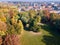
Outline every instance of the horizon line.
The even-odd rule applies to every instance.
[[[39,1],[21,1],[19,0],[19,2],[57,2],[55,1],[59,2],[60,0],[58,1],[59,0],[52,1],[54,0],[50,1],[41,1],[43,0]],[[18,0],[17,0],[12,1],[14,0],[10,1],[12,0],[5,1],[7,0],[4,1],[0,0],[0,2],[10,2],[8,1],[13,2],[18,2]]]

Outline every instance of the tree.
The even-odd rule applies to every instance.
[[[60,19],[55,20],[55,23],[54,24],[56,28],[60,30]]]
[[[3,40],[3,45],[20,45],[20,40],[19,42],[20,39],[17,35],[13,34],[12,35],[8,35],[6,36],[4,42]]]
[[[44,15],[49,21],[50,17],[50,14],[48,10],[49,9],[47,9],[42,12],[46,15]]]
[[[50,17],[51,26],[53,26],[53,28],[60,32],[60,15],[53,13],[52,14],[51,12]]]
[[[0,36],[1,36],[5,35],[6,29],[7,31],[7,27],[6,23],[5,23],[1,21],[0,22]]]
[[[8,27],[7,33],[12,34],[21,34],[21,31],[24,30],[23,25],[20,19],[18,22],[16,22],[13,24],[12,25],[8,23],[7,25]]]
[[[30,30],[35,32],[39,32],[41,27],[40,26],[41,17],[37,16],[33,19],[32,19],[29,25]]]
[[[20,19],[18,22],[19,23],[17,23],[13,25],[15,30],[17,34],[21,34],[21,31],[24,30],[23,25]]]
[[[20,15],[20,19],[23,23],[24,27],[25,27],[27,23],[28,23],[30,18],[29,17],[28,12],[21,12]]]
[[[60,15],[59,15],[55,13],[51,13],[50,16],[51,21],[58,19],[60,19]]]
[[[2,13],[0,16],[0,20],[3,22],[6,22],[6,18]]]
[[[18,14],[18,13],[17,9],[11,9],[9,10],[10,18],[14,18],[12,17]]]
[[[42,19],[41,20],[42,23],[49,23],[50,19],[50,14],[48,10],[49,9],[44,9],[46,10],[40,11],[41,15],[40,13]]]
[[[39,10],[38,13],[41,17],[44,16],[43,10]]]
[[[30,18],[34,18],[36,15],[36,11],[34,10],[30,10],[29,13]]]

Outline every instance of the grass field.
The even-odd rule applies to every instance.
[[[47,30],[41,29],[40,33],[42,33],[40,35],[36,34],[33,34],[28,31],[24,30],[23,31],[23,32],[20,39],[21,39],[21,45],[60,45],[60,35],[57,33],[53,32],[53,30]],[[48,27],[47,26],[47,28],[48,28]]]

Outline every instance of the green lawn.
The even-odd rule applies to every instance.
[[[21,39],[20,43],[21,41],[21,45],[60,45],[60,36],[56,33],[54,32],[53,34],[53,31],[49,30],[40,29],[42,30],[39,32],[43,32],[39,35],[35,34],[37,35],[35,35],[31,33],[28,31],[23,30],[23,32],[20,39]]]

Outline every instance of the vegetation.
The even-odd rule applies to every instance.
[[[32,20],[29,25],[29,28],[31,31],[38,32],[40,31],[40,23],[41,19],[40,16],[37,16],[33,19]]]
[[[48,26],[44,26],[45,29],[40,29],[40,33],[39,34],[35,33],[37,34],[29,32],[24,30],[23,33],[22,37],[20,38],[21,42],[20,40],[21,44],[22,45],[60,45],[60,35],[53,30],[54,29],[49,29],[49,27]],[[41,32],[42,32],[42,33],[41,34]]]
[[[52,13],[51,16],[51,21],[50,21],[52,25],[53,27],[54,25],[53,29],[55,26],[55,28],[59,33],[60,31],[60,27],[59,29],[60,25],[60,15]]]
[[[2,43],[3,40],[1,36],[0,37],[0,45],[2,45],[3,41]]]
[[[20,41],[18,41],[20,38],[18,38],[18,35],[20,35],[22,30],[23,30],[23,25],[21,20],[19,20],[18,12],[16,8],[13,9],[12,8],[5,7],[5,8],[2,7],[0,11],[0,36],[1,38],[0,38],[0,45],[20,45]],[[5,8],[6,8],[6,11],[5,11]],[[2,13],[1,12],[2,12]],[[17,41],[17,42],[16,42]]]
[[[3,45],[20,45],[19,38],[18,36],[14,34],[15,35],[7,35],[3,43]]]
[[[23,45],[45,45],[46,42],[46,45],[60,45],[59,41],[60,43],[60,37],[58,33],[59,32],[60,34],[60,15],[58,14],[53,13],[49,13],[49,11],[47,10],[40,10],[36,12],[35,10],[30,10],[27,12],[28,11],[22,12],[18,12],[17,8],[5,7],[1,7],[3,8],[0,8],[1,9],[0,12],[0,45],[22,45],[19,43],[21,42],[22,44]],[[28,23],[28,27],[27,25]],[[20,41],[18,40],[22,40]]]

